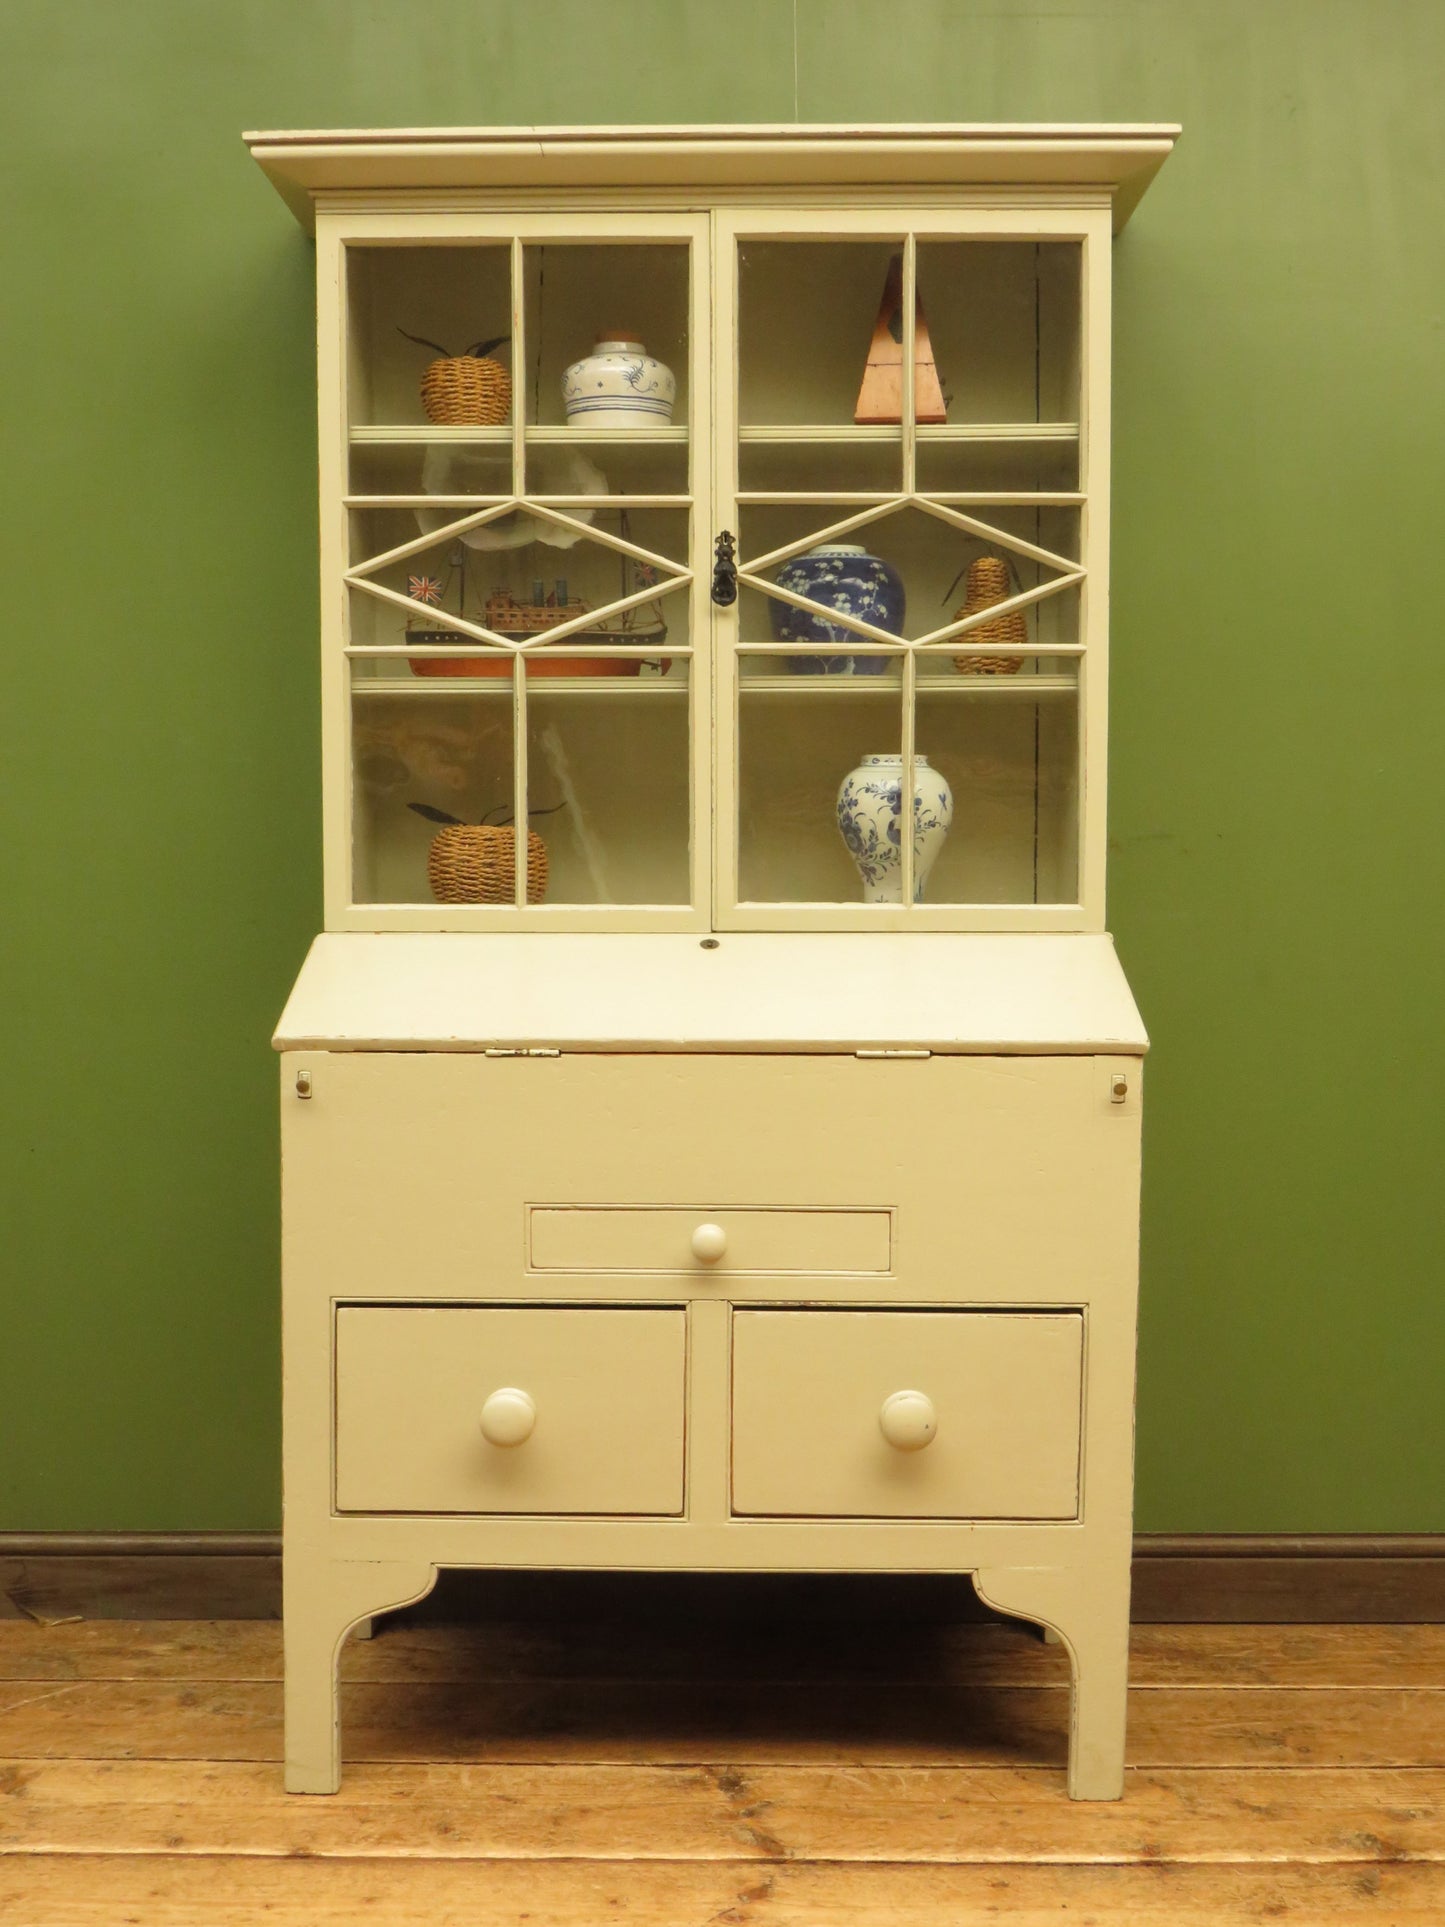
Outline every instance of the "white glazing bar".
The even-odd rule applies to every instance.
[[[915,234],[910,231],[905,237],[902,270],[901,338],[903,351],[901,413],[903,477],[902,487],[905,495],[910,497],[916,492],[916,398],[917,304],[916,293],[917,247]]]
[[[521,237],[514,234],[511,242],[512,344],[512,483],[515,497],[525,497],[527,482],[527,434],[525,418],[526,356],[524,249]]]
[[[351,598],[341,579],[349,554],[348,515],[341,501],[350,478],[347,425],[357,400],[352,387],[351,316],[347,247],[337,226],[325,216],[318,220],[316,253],[317,297],[320,638],[324,880],[325,928],[340,928],[355,899],[353,720],[345,655],[351,636]]]
[[[514,657],[512,698],[514,759],[514,801],[513,814],[514,836],[514,908],[523,909],[527,907],[527,880],[530,826],[528,804],[528,791],[526,662],[520,652]]]
[[[709,391],[713,429],[710,471],[711,522],[698,528],[698,548],[706,569],[714,560],[716,539],[724,527],[739,537],[738,490],[741,477],[740,328],[740,259],[743,243],[727,214],[715,209],[707,216],[712,260],[713,351]],[[705,608],[711,652],[710,853],[713,920],[732,914],[739,895],[741,820],[741,731],[744,720],[737,644],[739,639],[738,603],[723,607],[712,602],[710,579],[704,578]]]
[[[1088,499],[1081,513],[1081,540],[1090,571],[1080,597],[1080,639],[1082,644],[1080,721],[1077,744],[1079,898],[1088,913],[1088,927],[1103,929],[1106,915],[1106,789],[1108,712],[1109,504],[1110,319],[1112,238],[1108,221],[1094,215],[1084,236],[1081,261],[1081,406],[1080,481]]]
[[[710,915],[714,887],[711,821],[714,786],[710,691],[712,640],[708,549],[711,539],[713,476],[711,439],[716,421],[711,388],[715,348],[713,333],[713,229],[710,215],[698,221],[687,243],[689,319],[689,398],[685,484],[688,492],[685,553],[695,565],[700,557],[687,598],[690,649],[699,652],[700,670],[689,669],[686,752],[688,783],[688,903]]]
[[[344,497],[343,507],[357,510],[391,508],[446,508],[479,509],[489,506],[507,507],[515,505],[515,498],[509,495],[489,494],[396,494],[355,494]],[[664,494],[594,494],[590,495],[532,495],[528,506],[545,506],[558,509],[640,508],[668,508],[682,510],[690,505],[691,498],[686,495]]]
[[[349,645],[344,651],[346,658],[376,658],[441,657],[463,659],[494,659],[503,654],[536,653],[535,647],[500,637],[496,646],[486,647],[459,640],[457,644]],[[691,654],[689,646],[658,642],[629,644],[609,643],[569,645],[567,655],[619,657],[642,662],[664,656],[685,659]]]
[[[936,504],[953,505],[1080,506],[1086,499],[1080,491],[1019,490],[1015,491],[948,491],[932,492],[928,499]]]
[[[737,499],[742,506],[800,506],[840,504],[893,505],[902,499],[890,491],[742,491]],[[1078,491],[997,491],[931,492],[926,499],[937,504],[980,506],[1080,506],[1086,498]],[[667,502],[660,500],[647,505],[664,506]],[[606,498],[608,506],[620,498]],[[550,501],[554,498],[533,498]]]
[[[739,646],[739,654],[797,655],[808,652],[806,644],[793,640],[766,639],[757,641],[742,641]],[[894,634],[875,629],[863,623],[861,630],[878,646],[878,651],[901,656],[912,646]],[[808,676],[798,682],[800,693],[817,686],[842,680],[839,676],[830,675],[814,678]],[[831,620],[836,619],[840,625],[848,619],[837,611],[800,603],[799,606],[816,607]],[[825,654],[838,653],[839,645],[835,643],[818,643],[812,653]],[[872,678],[865,675],[859,678],[860,682],[871,682]]]
[[[563,509],[633,508],[669,508],[683,511],[692,505],[691,495],[663,494],[609,494],[603,495],[564,495],[534,494],[529,497],[529,507]]]
[[[344,497],[343,506],[350,510],[394,508],[434,508],[453,507],[465,509],[479,509],[489,506],[507,507],[515,500],[508,494],[475,494],[469,495],[382,493],[378,494],[351,494]]]
[[[1031,422],[915,424],[917,443],[981,442],[991,444],[1052,442],[1073,443],[1079,436],[1078,422]],[[796,445],[838,443],[857,445],[897,442],[898,435],[892,424],[782,423],[746,426],[739,431],[739,441],[745,443]]]
[[[915,846],[915,786],[916,726],[915,709],[916,687],[916,652],[910,648],[902,660],[902,719],[902,760],[900,806],[901,900],[905,909],[911,912],[914,901]]]

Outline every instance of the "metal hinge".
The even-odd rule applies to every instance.
[[[932,1054],[931,1050],[926,1048],[858,1048],[853,1054],[859,1059],[929,1059]]]
[[[560,1049],[553,1047],[488,1047],[483,1054],[490,1058],[558,1058],[561,1054]]]

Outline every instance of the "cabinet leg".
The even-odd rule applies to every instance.
[[[991,1568],[974,1573],[975,1589],[984,1602],[1007,1614],[1039,1622],[1056,1633],[1068,1652],[1072,1674],[1068,1780],[1069,1797],[1081,1800],[1114,1800],[1123,1795],[1129,1632],[1129,1567],[1122,1563],[1118,1571]]]
[[[285,1785],[293,1793],[335,1793],[340,1785],[338,1662],[340,1648],[350,1628],[374,1613],[409,1604],[426,1595],[435,1582],[436,1568],[413,1561],[333,1561],[289,1551],[284,1555]]]

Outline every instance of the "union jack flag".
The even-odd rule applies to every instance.
[[[423,603],[437,605],[441,603],[443,595],[443,586],[440,579],[429,575],[410,575],[408,579],[408,596]]]

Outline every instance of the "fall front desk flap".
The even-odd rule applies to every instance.
[[[826,934],[551,934],[514,933],[328,933],[316,938],[274,1035],[276,1049],[455,1049],[554,1047],[601,1050],[768,1050],[802,1052],[892,1048],[1000,1054],[1143,1054],[1149,1041],[1109,937],[1095,934],[830,933]]]

